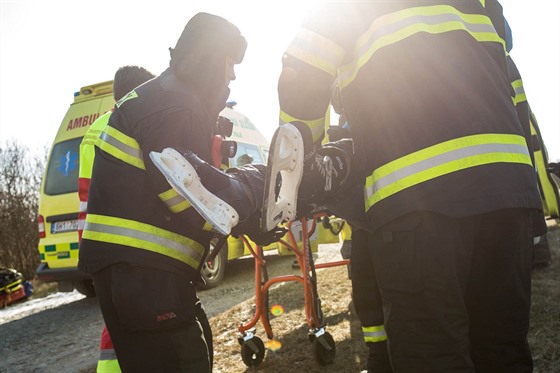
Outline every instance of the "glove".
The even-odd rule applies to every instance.
[[[351,133],[350,128],[337,125],[339,126],[330,126],[327,132],[330,141],[333,142],[344,139],[349,138],[351,138]]]
[[[345,185],[351,171],[351,164],[353,152],[353,143],[352,139],[347,138],[335,142],[327,143],[308,156],[304,161],[304,174],[298,194],[298,205],[300,200],[304,203],[322,204],[330,197],[338,193]]]

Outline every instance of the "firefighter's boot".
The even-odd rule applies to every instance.
[[[231,233],[232,228],[245,221],[261,207],[262,195],[262,190],[264,183],[264,170],[259,170],[256,166],[250,165],[238,169],[233,173],[225,173],[202,160],[189,150],[183,154],[172,148],[166,148],[160,153],[151,151],[150,156],[156,167],[160,170],[177,193],[186,198],[199,213],[220,233],[226,235]]]
[[[299,130],[289,122],[279,127],[278,127],[273,136],[269,152],[266,177],[265,182],[262,225],[263,230],[269,230],[280,223],[295,220],[296,216],[298,191],[303,174],[304,154],[304,150],[303,139]]]

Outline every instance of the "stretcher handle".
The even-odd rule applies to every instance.
[[[213,261],[220,251],[224,245],[224,244],[227,240],[228,236],[226,235],[221,235],[218,240],[218,241],[215,245],[213,250],[209,254],[208,259],[207,257],[206,262],[210,262]]]

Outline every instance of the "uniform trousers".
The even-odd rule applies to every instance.
[[[118,263],[93,274],[93,278],[100,307],[116,353],[122,372],[181,372],[198,373],[211,371],[213,350],[211,329],[207,317],[197,296],[195,286],[187,277],[176,273],[141,267],[124,263]]]
[[[434,372],[519,373],[532,371],[532,359],[527,340],[529,325],[531,282],[531,211],[527,209],[507,209],[470,217],[452,217],[430,212],[415,212],[384,225],[373,233],[368,233],[368,244],[374,259],[373,264],[383,302],[383,310],[391,361],[395,372]]]

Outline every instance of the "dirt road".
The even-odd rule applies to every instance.
[[[84,298],[77,301],[36,313],[18,320],[0,325],[0,373],[31,373],[35,372],[48,373],[68,372],[73,373],[91,373],[95,372],[99,349],[99,339],[103,324],[102,317],[95,298]],[[216,288],[200,292],[199,295],[210,318],[254,296],[254,259],[250,257],[238,259],[229,263],[223,283]],[[269,276],[274,276],[295,273],[300,273],[299,269],[292,269],[293,256],[267,255],[267,265]],[[317,262],[340,260],[339,250],[340,244],[321,245]]]

